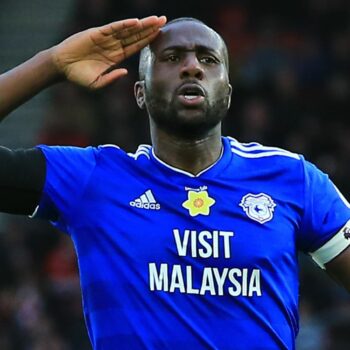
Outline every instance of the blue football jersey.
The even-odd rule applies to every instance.
[[[47,163],[46,183],[36,216],[48,219],[57,227],[71,236],[77,253],[83,299],[83,309],[90,339],[95,350],[182,349],[266,350],[295,348],[295,338],[298,332],[298,251],[309,252],[321,267],[336,256],[349,245],[349,205],[326,175],[299,155],[277,148],[265,147],[255,143],[242,144],[234,139],[224,137],[222,155],[216,163],[196,176],[168,165],[156,157],[151,146],[141,145],[135,154],[128,154],[112,145],[84,148],[39,146],[45,155]]]

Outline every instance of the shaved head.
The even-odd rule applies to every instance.
[[[135,83],[135,96],[139,107],[147,110],[151,124],[151,133],[160,130],[170,135],[176,135],[182,139],[199,139],[219,128],[222,120],[225,116],[230,105],[232,88],[229,82],[228,69],[228,59],[226,45],[219,34],[199,20],[191,18],[179,18],[169,23],[161,29],[159,36],[146,48],[141,52],[140,67],[140,80]]]
[[[163,28],[170,26],[173,24],[181,22],[193,22],[198,23],[208,28],[215,33],[219,40],[221,41],[225,64],[228,73],[229,71],[229,61],[228,52],[226,44],[223,39],[218,33],[208,26],[203,22],[195,18],[189,17],[181,17],[171,21],[166,24]],[[139,79],[144,80],[148,70],[148,68],[152,58],[152,53],[150,45],[143,48],[140,53],[139,66]]]

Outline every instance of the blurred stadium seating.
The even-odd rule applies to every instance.
[[[214,2],[195,1],[127,0],[67,0],[59,3],[61,12],[67,18],[63,24],[61,19],[52,30],[48,46],[76,31],[122,18],[164,13],[170,19],[182,16],[197,17],[217,29],[226,40],[230,53],[231,68],[230,75],[234,90],[231,110],[224,124],[224,133],[235,137],[242,141],[254,141],[285,148],[302,154],[330,175],[346,197],[350,198],[350,6],[349,0],[259,1],[218,0]],[[0,245],[0,349],[5,350],[51,350],[90,349],[81,311],[80,291],[73,248],[67,236],[58,233],[47,224],[7,215],[3,220]],[[1,144],[12,144],[8,139],[15,138],[17,147],[38,143],[84,145],[106,143],[115,143],[128,151],[134,151],[138,143],[149,142],[147,116],[138,110],[133,98],[133,83],[137,78],[137,56],[128,61],[129,76],[102,91],[91,93],[65,83],[50,89],[44,102],[38,107],[43,116],[33,129],[28,131],[29,119],[37,110],[31,111],[5,134],[0,132]],[[345,350],[350,348],[350,297],[311,262],[310,258],[300,255],[301,274],[301,330],[298,340],[297,350]],[[34,4],[42,6],[47,2],[38,0],[24,3],[18,7],[17,21],[11,24],[17,28],[17,35],[31,37],[30,32],[38,27]],[[13,34],[9,31],[0,33],[0,44],[5,43]],[[40,16],[57,17],[49,6]],[[39,45],[25,48],[29,55],[36,53],[32,47],[44,48]],[[27,32],[19,33],[22,21],[26,23]],[[9,2],[4,1],[0,8],[4,9]],[[1,68],[10,68],[9,60]],[[13,66],[19,63],[11,56]],[[36,42],[42,37],[36,32]],[[23,139],[17,139],[17,135],[25,135]],[[41,30],[50,32],[50,27]]]

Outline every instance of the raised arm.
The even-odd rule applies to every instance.
[[[38,54],[23,64],[0,76],[0,121],[15,108],[51,84],[66,79],[72,82],[91,89],[98,89],[127,74],[126,69],[119,68],[119,64],[126,58],[140,50],[156,37],[161,26],[165,24],[167,18],[153,16],[142,19],[129,19],[109,24],[101,27],[89,29],[74,35],[57,45]],[[39,202],[46,177],[46,161],[40,149],[19,150],[13,151],[0,146],[0,211],[16,214],[32,214]]]
[[[139,51],[156,37],[160,28],[166,21],[165,17],[152,16],[142,19],[128,19],[116,22],[100,27],[89,29],[71,36],[59,44],[49,49],[39,53],[29,60],[17,67],[5,73],[0,76],[0,120],[17,107],[48,86],[58,81],[66,79],[72,82],[91,89],[98,89],[127,74],[127,70],[119,67],[120,63],[126,58]]]

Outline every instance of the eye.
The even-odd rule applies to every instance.
[[[211,56],[204,56],[200,57],[200,62],[205,64],[209,64],[209,65],[218,63],[218,61],[215,57]]]
[[[165,59],[166,61],[171,62],[178,62],[180,58],[179,56],[174,54],[169,54],[171,55],[167,55]]]

